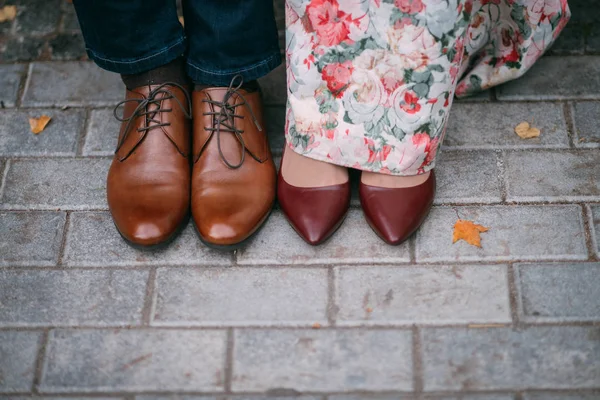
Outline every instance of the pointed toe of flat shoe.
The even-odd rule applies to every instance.
[[[321,244],[329,238],[341,225],[348,210],[350,201],[350,186],[349,182],[342,184],[316,188],[296,187],[289,184],[280,176],[278,183],[278,197],[280,206],[287,219],[294,229],[308,244],[315,245]]]
[[[319,212],[312,209],[309,204],[306,207],[298,206],[291,208],[281,206],[288,220],[294,229],[308,244],[315,245],[319,245],[328,239],[340,226],[345,216],[345,211],[339,210],[333,211],[327,215],[323,215]]]
[[[370,226],[382,240],[391,245],[399,245],[408,239],[421,225],[424,221],[431,208],[435,194],[435,176],[433,171],[427,180],[422,185],[406,188],[386,188],[367,185],[361,182],[359,188],[360,200],[366,220]]]

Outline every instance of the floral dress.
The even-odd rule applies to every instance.
[[[373,172],[407,176],[423,173],[434,168],[436,155],[443,139],[453,98],[467,96],[523,75],[554,41],[569,19],[570,14],[566,0],[286,0],[286,47],[288,98],[286,117],[286,142],[291,149],[308,157],[340,165]]]

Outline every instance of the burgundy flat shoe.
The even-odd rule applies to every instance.
[[[281,208],[289,223],[294,229],[308,244],[317,245],[327,240],[341,225],[349,209],[351,190],[349,181],[342,184],[320,187],[298,187],[288,184],[284,179],[280,168],[277,186],[278,200]]]
[[[360,200],[367,222],[382,240],[392,245],[397,245],[405,241],[418,229],[425,219],[431,208],[435,194],[436,184],[435,174],[432,170],[429,178],[423,183],[417,186],[405,188],[386,188],[367,185],[360,182],[359,189]]]

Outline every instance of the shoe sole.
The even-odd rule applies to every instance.
[[[272,213],[274,208],[274,203],[267,214],[260,220],[254,229],[246,238],[239,242],[231,244],[225,245],[215,244],[205,239],[200,233],[195,223],[194,224],[194,228],[201,242],[209,248],[221,251],[234,251],[244,247],[253,239],[264,226],[266,222]]]
[[[134,242],[126,238],[119,229],[113,219],[113,223],[117,231],[124,241],[130,246],[136,249],[144,251],[150,251],[161,250],[169,246],[182,232],[188,224],[190,219],[190,212],[184,218],[181,223],[175,231],[165,240],[155,244],[149,245],[145,245]]]

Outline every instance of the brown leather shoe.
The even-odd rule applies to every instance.
[[[283,212],[292,227],[308,244],[315,245],[321,244],[334,234],[341,225],[349,209],[351,192],[349,180],[343,184],[320,187],[298,187],[288,184],[283,177],[281,167],[278,177],[278,201]]]
[[[115,115],[122,123],[118,144],[107,178],[107,194],[109,207],[115,224],[122,237],[132,245],[142,247],[152,247],[168,243],[183,227],[189,215],[190,187],[190,112],[191,104],[189,96],[185,88],[175,83],[146,86],[126,91],[126,99],[117,105]],[[117,116],[117,107],[124,105],[123,117]]]
[[[275,196],[276,172],[264,128],[260,91],[249,92],[241,88],[242,84],[241,77],[235,77],[228,88],[222,87],[207,88],[193,93],[193,156],[194,163],[192,173],[192,215],[201,239],[207,245],[221,249],[234,249],[239,247],[257,231],[266,220],[274,204]]]
[[[436,180],[433,170],[428,179],[423,183],[417,186],[406,188],[386,188],[366,185],[361,182],[359,186],[360,201],[367,221],[373,230],[388,244],[397,245],[409,238],[422,224],[431,208],[435,194]]]

